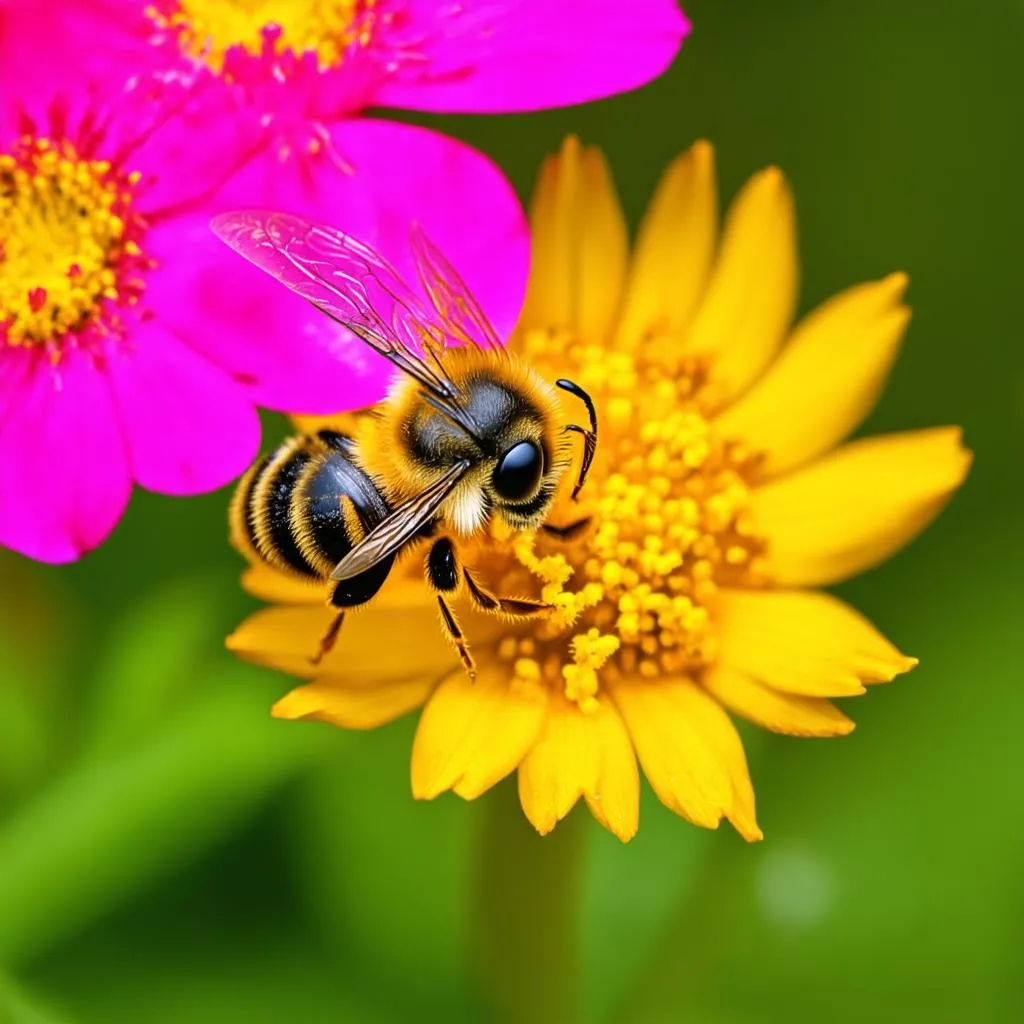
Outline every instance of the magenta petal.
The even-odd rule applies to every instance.
[[[141,74],[153,66],[158,54],[148,39],[153,29],[144,12],[145,4],[132,0],[15,0],[0,4],[0,66],[3,82],[0,98],[0,121],[8,121],[22,106],[38,118],[55,95],[77,98],[88,88],[99,86],[117,90],[132,76]]]
[[[229,250],[210,230],[208,214],[196,214],[174,219],[150,231],[145,249],[161,263],[148,277],[145,299],[162,323],[169,324],[190,347],[232,375],[254,404],[286,411],[322,414],[337,411],[347,388],[362,394],[367,376],[371,395],[376,395],[382,368],[375,362],[369,369],[364,345]]]
[[[377,105],[449,113],[479,113],[533,110],[582,103],[636,88],[658,76],[669,66],[690,26],[676,0],[497,0],[457,4],[447,0],[402,0],[400,10],[377,43],[387,51],[393,73],[378,87],[374,99]]]
[[[0,544],[40,561],[59,563],[74,560],[104,541],[122,514],[130,498],[131,480],[127,457],[108,378],[81,351],[67,350],[55,369],[44,352],[27,348],[0,350]]]
[[[145,488],[167,494],[186,495],[217,489],[241,474],[256,456],[260,435],[259,419],[247,394],[229,375],[192,350],[162,325],[149,323],[132,332],[133,350],[109,356],[109,371],[126,440],[134,479]]]
[[[503,337],[512,329],[522,303],[528,267],[528,233],[521,207],[510,185],[489,159],[466,145],[426,129],[377,120],[361,119],[330,126],[328,146],[316,156],[294,154],[284,162],[271,153],[252,162],[217,198],[218,209],[254,206],[302,214],[338,227],[377,247],[411,282],[416,280],[408,246],[409,225],[417,219],[464,277]],[[168,222],[149,233],[146,247],[162,264],[150,277],[145,298],[162,322],[170,323],[191,346],[248,384],[250,395],[258,404],[290,412],[322,414],[370,405],[384,396],[393,368],[347,332],[228,250],[209,230],[205,218],[187,217]]]

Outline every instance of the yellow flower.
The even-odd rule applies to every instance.
[[[463,553],[495,591],[540,594],[557,609],[547,621],[513,622],[462,611],[480,675],[471,683],[442,636],[416,553],[364,612],[347,621],[339,645],[315,668],[309,661],[333,614],[320,593],[254,566],[246,575],[248,589],[278,603],[253,615],[228,641],[245,658],[311,679],[276,704],[275,715],[370,729],[423,705],[412,754],[413,795],[430,799],[449,789],[471,800],[517,769],[523,811],[541,833],[549,832],[582,795],[599,821],[625,841],[638,829],[639,763],[661,801],[690,821],[712,829],[725,816],[748,841],[761,838],[744,751],[727,710],[773,731],[801,736],[842,736],[854,725],[831,699],[853,696],[916,665],[847,604],[812,588],[833,584],[885,559],[923,529],[964,479],[971,461],[956,428],[938,428],[842,443],[869,412],[883,386],[909,319],[903,273],[854,287],[826,302],[793,327],[798,281],[793,197],[779,170],[765,169],[742,188],[719,231],[713,150],[700,141],[668,168],[629,255],[626,226],[602,155],[571,140],[543,167],[533,204],[533,273],[523,316],[510,345],[552,378],[569,375],[594,395],[602,420],[599,452],[579,507],[561,499],[552,523],[592,515],[590,528],[565,540],[539,535],[488,536]]]

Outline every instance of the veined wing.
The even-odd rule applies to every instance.
[[[294,215],[260,210],[242,210],[219,214],[210,221],[213,232],[234,250],[345,327],[418,382],[445,405],[457,398],[457,389],[444,372],[437,357],[445,345],[445,325],[418,298],[385,259],[373,249],[338,230]]]
[[[469,461],[461,460],[451,467],[435,482],[413,497],[395,507],[393,511],[351,549],[332,571],[331,578],[335,580],[345,580],[361,574],[401,548],[430,520],[461,479],[470,466]]]
[[[411,232],[411,246],[420,279],[446,332],[463,343],[486,349],[502,350],[504,346],[484,312],[460,276],[440,250],[430,240],[418,225],[414,225]]]

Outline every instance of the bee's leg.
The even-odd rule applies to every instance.
[[[343,610],[336,615],[324,636],[321,640],[318,653],[311,660],[312,665],[318,665],[326,654],[333,649],[345,617],[345,611]]]
[[[441,537],[431,546],[426,563],[428,581],[436,591],[443,622],[447,632],[455,647],[471,680],[476,679],[476,666],[463,634],[454,614],[444,598],[444,594],[451,594],[458,590],[459,582],[459,564],[452,541],[446,537]]]
[[[476,665],[460,627],[453,613],[442,595],[438,593],[437,597],[443,621],[447,632],[457,650],[471,682],[476,680]]]
[[[374,597],[387,578],[396,558],[392,555],[373,566],[359,575],[337,582],[333,589],[329,604],[339,610],[320,643],[318,652],[311,660],[312,665],[318,665],[334,646],[344,620],[346,609],[365,604]]]
[[[542,524],[541,528],[544,532],[563,540],[567,540],[576,536],[589,526],[591,519],[589,515],[565,526],[558,526],[547,523]]]
[[[470,596],[476,605],[484,610],[492,612],[499,611],[507,615],[519,618],[530,617],[547,614],[552,610],[552,606],[543,602],[516,598],[500,598],[481,586],[467,569],[463,569],[463,575]]]

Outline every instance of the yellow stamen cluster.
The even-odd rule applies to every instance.
[[[141,221],[129,212],[138,175],[121,175],[106,161],[80,158],[69,143],[24,137],[9,154],[0,154],[0,320],[6,329],[6,342],[16,345],[57,343],[69,331],[79,331],[98,318],[103,300],[134,301],[143,282],[123,277],[126,266],[139,263],[140,249],[135,239],[141,232]]]
[[[275,54],[289,49],[297,53],[315,51],[320,69],[338,66],[351,45],[367,45],[372,32],[374,0],[179,0],[168,7],[155,4],[146,11],[158,26],[180,32],[180,42],[186,52],[204,61],[216,71],[223,70],[227,51],[234,46],[240,46],[255,57],[263,53],[267,27],[274,26],[280,31],[273,44]]]
[[[510,637],[499,645],[499,655],[512,663],[514,676],[555,682],[585,711],[597,708],[601,675],[620,673],[652,679],[702,669],[715,659],[714,600],[719,584],[756,584],[763,579],[763,542],[757,537],[749,511],[749,478],[757,463],[754,455],[717,437],[706,415],[708,396],[701,367],[692,361],[655,359],[645,354],[581,346],[546,332],[533,332],[524,342],[532,362],[572,376],[591,392],[602,414],[600,451],[578,509],[563,503],[562,518],[590,514],[591,526],[579,536],[560,540],[542,533],[514,537],[505,571],[508,586],[518,587],[523,568],[540,581],[542,599],[555,608],[527,645]]]

